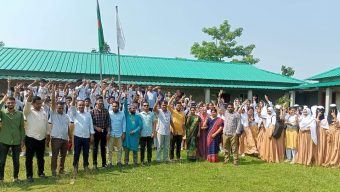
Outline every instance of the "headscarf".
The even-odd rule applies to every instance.
[[[320,127],[325,129],[329,129],[329,125],[327,119],[326,117],[325,119],[325,115],[324,113],[325,111],[323,106],[319,106],[317,107],[316,118],[321,111],[322,113],[322,115],[320,117]]]
[[[268,107],[268,110],[271,111],[271,115],[267,114],[266,115],[266,120],[264,124],[265,126],[265,128],[269,128],[271,125],[275,125],[276,123],[276,114],[273,108],[272,107]]]
[[[328,122],[328,124],[332,124],[333,122],[333,117],[331,115],[331,111],[334,110],[335,110],[335,114],[339,120],[340,118],[340,113],[337,108],[336,104],[331,104],[330,107],[327,118]]]
[[[300,129],[304,130],[305,129],[309,127],[311,131],[311,135],[313,143],[316,144],[317,144],[317,138],[316,123],[314,118],[313,117],[309,108],[307,108],[303,109],[307,111],[307,115],[302,115],[302,119],[301,117],[299,124]]]

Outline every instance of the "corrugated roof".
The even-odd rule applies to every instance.
[[[198,60],[152,57],[140,56],[133,56],[121,55],[121,75],[124,80],[134,80],[137,78],[143,78],[143,80],[150,78],[157,78],[156,81],[165,83],[172,79],[177,83],[188,83],[192,85],[199,82],[208,86],[214,84],[230,86],[234,85],[239,86],[243,85],[264,86],[268,83],[274,87],[285,87],[294,86],[305,82],[299,80],[256,68],[254,65],[236,63],[218,62],[214,62]],[[0,48],[0,71],[4,74],[9,75],[13,74],[26,75],[36,75],[42,72],[47,73],[53,78],[58,78],[58,75],[63,76],[59,78],[74,78],[75,75],[91,76],[99,75],[100,54],[96,53],[84,52],[56,51],[48,50],[13,48]],[[117,61],[117,55],[113,54],[104,54],[102,56],[103,76],[110,76],[118,74]],[[181,80],[186,79],[186,81]]]
[[[309,83],[294,87],[290,88],[293,89],[307,89],[311,88],[326,87],[331,87],[340,86],[340,81],[332,81],[334,82],[330,82],[314,83]]]
[[[324,72],[320,74],[315,75],[307,79],[308,80],[318,80],[326,78],[339,77],[340,77],[340,67],[337,67],[337,68]]]
[[[163,86],[184,87],[200,87],[221,88],[225,88],[246,89],[258,89],[283,90],[290,89],[290,87],[275,86],[265,85],[258,86],[254,85],[236,85],[216,84],[210,84],[190,83],[184,83],[168,82],[164,82],[144,81],[120,81],[124,84],[137,85],[156,85]],[[45,78],[46,80],[59,81],[74,81],[78,79],[70,79],[50,78]],[[15,77],[18,80],[36,80],[36,78],[34,77]],[[0,79],[8,79],[9,76],[0,76]],[[95,80],[99,81],[99,79],[92,79],[90,80]],[[11,77],[11,78],[15,78],[13,77]]]

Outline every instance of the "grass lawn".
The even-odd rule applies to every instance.
[[[120,171],[115,167],[109,170],[103,169],[85,175],[81,168],[74,184],[70,184],[71,176],[67,175],[55,178],[51,177],[47,179],[42,180],[35,177],[35,182],[31,184],[24,182],[17,184],[12,184],[12,162],[11,157],[8,157],[5,171],[5,183],[0,187],[0,191],[60,191],[64,192],[71,191],[157,191],[240,191],[309,191],[340,191],[340,169],[327,168],[321,167],[308,167],[300,165],[280,164],[276,164],[266,163],[253,157],[245,157],[240,159],[240,165],[236,167],[231,164],[200,162],[191,163],[186,161],[166,164],[152,164],[151,166],[139,167],[134,168],[133,166],[125,167]],[[45,156],[45,172],[47,176],[51,176],[50,165],[50,158]],[[25,169],[24,162],[25,158],[21,157],[20,179],[25,179]],[[72,163],[72,156],[68,155],[66,161],[66,171],[71,171]],[[34,174],[36,174],[36,162],[34,158]],[[92,161],[90,157],[90,165],[92,165]]]

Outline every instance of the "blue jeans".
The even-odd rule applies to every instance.
[[[0,143],[0,180],[3,180],[4,178],[4,173],[6,160],[9,149],[10,147],[12,151],[13,168],[14,166],[13,172],[13,176],[14,178],[18,178],[19,168],[19,161],[20,149],[21,151],[20,145],[9,145],[2,143]]]
[[[89,153],[90,139],[88,138],[83,138],[75,136],[74,137],[74,152],[73,167],[79,168],[78,167],[81,150],[83,150],[83,164],[84,168],[87,167],[88,167],[89,163],[88,159],[89,157]]]

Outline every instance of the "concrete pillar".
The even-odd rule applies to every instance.
[[[210,101],[210,88],[204,88],[205,102],[205,103],[209,103]]]
[[[248,90],[247,98],[252,102],[253,93],[251,89]]]
[[[331,105],[332,99],[332,89],[329,87],[326,88],[325,104],[325,110],[326,114],[328,114],[330,103]]]
[[[295,103],[296,92],[294,91],[290,91],[290,106],[293,106]]]

